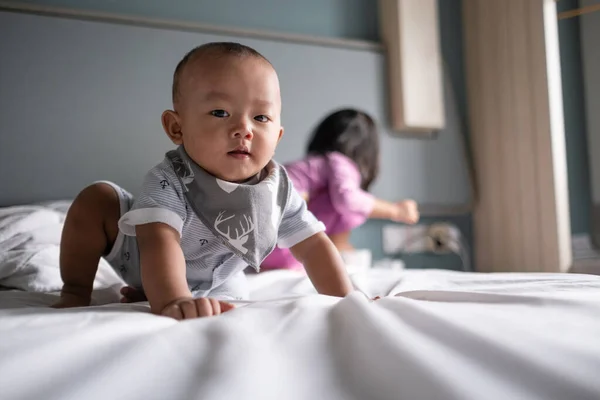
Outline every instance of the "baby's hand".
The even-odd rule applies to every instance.
[[[233,304],[226,302],[217,300],[213,298],[183,298],[175,301],[165,307],[160,314],[166,316],[179,320],[197,318],[202,317],[215,316],[235,308]]]
[[[405,200],[400,202],[396,203],[396,212],[393,218],[394,222],[400,222],[408,224],[414,224],[418,222],[420,217],[417,204],[414,200]]]

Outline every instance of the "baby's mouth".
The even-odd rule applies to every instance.
[[[242,159],[250,157],[251,154],[246,147],[240,147],[228,152],[227,154],[233,157]]]

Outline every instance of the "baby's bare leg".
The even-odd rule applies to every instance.
[[[127,303],[142,302],[147,301],[145,294],[142,289],[137,289],[133,287],[128,286],[121,288],[120,293],[123,297],[121,299],[121,303]]]
[[[120,203],[117,195],[112,187],[103,183],[97,183],[86,188],[77,196],[69,210],[66,218],[62,234],[60,253],[60,265],[61,277],[64,283],[61,293],[61,300],[53,306],[57,308],[86,306],[90,304],[94,280],[101,256],[108,253],[112,247],[118,234],[118,220],[120,216]]]

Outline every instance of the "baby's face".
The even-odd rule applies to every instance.
[[[188,66],[181,80],[180,89],[181,96],[177,109],[181,133],[181,140],[187,153],[193,160],[210,173],[223,180],[234,182],[242,182],[254,176],[265,167],[274,154],[276,146],[283,132],[280,121],[281,103],[278,79],[274,69],[267,63],[262,60],[250,57],[240,58],[226,56],[196,62]]]

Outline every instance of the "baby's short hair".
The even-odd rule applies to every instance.
[[[172,100],[175,105],[180,95],[180,81],[185,67],[193,60],[202,56],[211,56],[215,57],[226,56],[232,56],[241,58],[250,57],[261,59],[271,65],[268,59],[251,47],[235,42],[211,42],[196,47],[187,53],[178,64],[173,75],[172,92]]]

